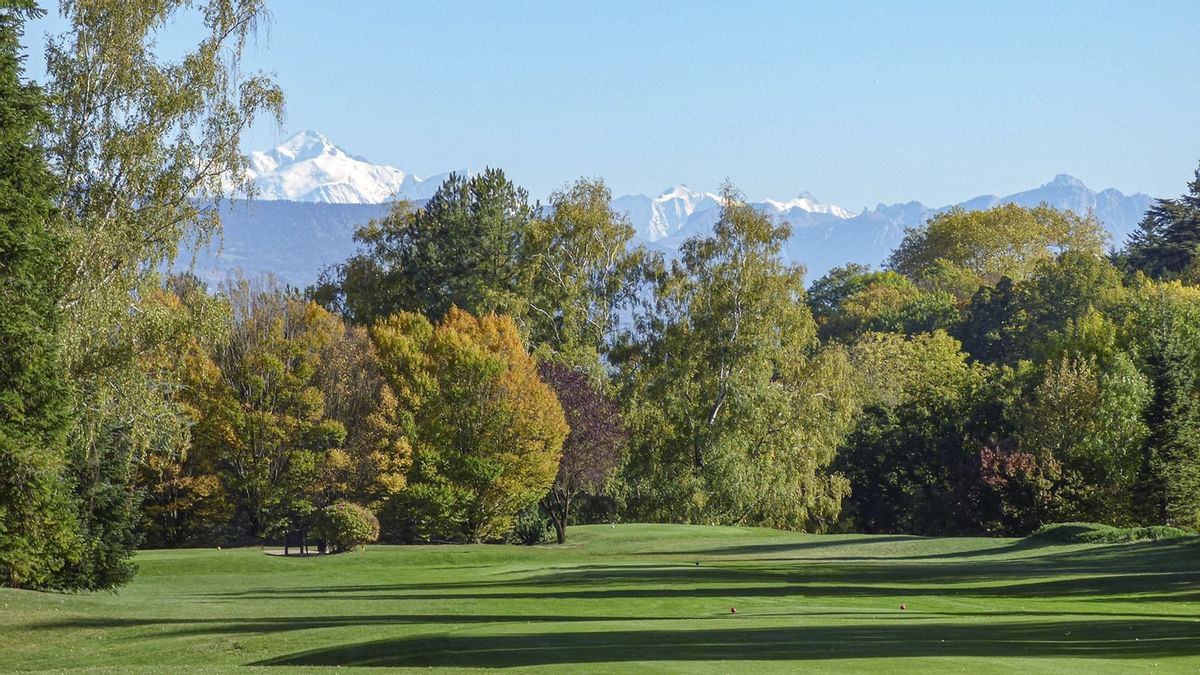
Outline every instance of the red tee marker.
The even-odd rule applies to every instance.
[[[733,607],[732,606],[730,610],[731,614],[736,614],[737,610]]]

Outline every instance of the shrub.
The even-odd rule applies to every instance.
[[[1178,528],[1167,526],[1157,526],[1122,528],[1102,524],[1073,522],[1049,524],[1042,526],[1028,538],[1042,541],[1064,543],[1125,543],[1141,541],[1154,541],[1192,536],[1194,533]]]
[[[508,538],[510,543],[530,545],[550,542],[554,537],[552,523],[536,503],[523,508],[516,516],[513,529]]]
[[[371,511],[361,506],[347,502],[339,502],[323,508],[318,516],[315,530],[317,535],[325,540],[330,550],[335,553],[348,551],[378,540],[380,531],[378,519]]]

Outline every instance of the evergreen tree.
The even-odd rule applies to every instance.
[[[1186,278],[1195,282],[1200,276],[1197,266],[1197,258],[1200,251],[1200,167],[1188,185],[1188,193],[1176,199],[1160,199],[1148,210],[1135,233],[1130,238],[1127,246],[1126,259],[1131,269],[1142,271],[1154,278]]]
[[[59,352],[60,315],[57,306],[63,291],[57,269],[63,243],[56,232],[53,205],[54,183],[38,140],[37,127],[47,119],[42,94],[38,88],[23,82],[19,41],[24,21],[38,12],[33,2],[24,0],[0,0],[0,585],[31,587],[46,585],[75,551],[77,528],[69,489],[63,478],[69,404]]]
[[[400,311],[418,312],[437,320],[455,306],[475,314],[491,311],[523,317],[529,293],[528,280],[521,263],[538,207],[530,203],[527,191],[513,184],[500,169],[489,169],[473,177],[452,173],[423,207],[415,210],[406,202],[398,202],[389,215],[358,230],[354,237],[364,248],[363,252],[327,274],[313,294],[319,302],[340,311],[353,321],[367,324]]]

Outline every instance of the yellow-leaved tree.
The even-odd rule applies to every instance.
[[[478,318],[453,307],[436,326],[419,314],[401,312],[377,323],[371,331],[383,372],[403,411],[399,419],[411,446],[413,463],[406,489],[390,501],[383,518],[388,535],[412,539],[490,540],[506,535],[517,512],[544,496],[555,478],[568,426],[555,392],[540,379],[535,361],[526,351],[512,318],[491,313]]]

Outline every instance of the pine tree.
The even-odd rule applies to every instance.
[[[63,244],[55,232],[54,182],[38,140],[37,128],[46,118],[43,95],[34,85],[23,83],[19,41],[24,21],[39,12],[31,0],[0,0],[0,584],[24,587],[43,587],[77,550],[77,525],[70,491],[63,474],[69,406],[59,351],[59,316],[57,305],[62,293],[57,267]]]
[[[1131,236],[1127,246],[1128,263],[1132,269],[1142,271],[1154,278],[1167,278],[1194,277],[1197,272],[1197,258],[1200,251],[1200,167],[1188,185],[1188,193],[1176,199],[1159,199],[1147,212],[1139,226],[1139,230]]]

